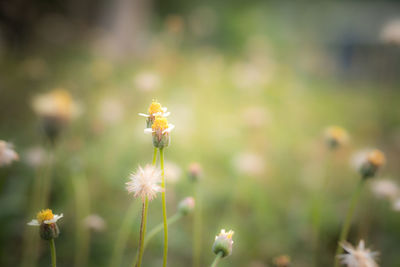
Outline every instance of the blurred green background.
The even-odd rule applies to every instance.
[[[292,258],[292,266],[325,266],[332,264],[338,236],[351,193],[360,177],[350,166],[351,154],[360,149],[377,147],[386,153],[387,163],[376,179],[389,178],[398,182],[400,143],[399,79],[400,55],[400,6],[397,2],[335,1],[311,2],[215,1],[30,1],[2,2],[0,9],[0,139],[13,143],[21,160],[0,169],[0,266],[35,266],[35,261],[25,255],[26,235],[36,235],[38,229],[25,226],[42,207],[33,207],[32,200],[35,193],[35,180],[50,169],[51,184],[49,206],[56,214],[65,213],[59,223],[61,234],[56,241],[59,266],[109,266],[121,228],[127,218],[126,244],[120,266],[131,266],[137,247],[140,219],[140,201],[127,194],[125,187],[130,172],[152,160],[152,138],[144,134],[145,121],[137,113],[145,112],[154,97],[172,113],[168,120],[176,126],[165,156],[169,164],[171,178],[167,183],[168,214],[173,215],[180,200],[198,190],[197,204],[201,206],[201,266],[208,266],[214,258],[211,248],[216,234],[223,228],[235,230],[233,254],[221,262],[220,266],[272,267],[273,258],[286,253]],[[367,185],[365,189],[348,240],[355,244],[361,239],[380,253],[381,266],[400,266],[400,217],[388,201],[377,199]],[[55,147],[49,149],[32,105],[32,98],[55,88],[64,88],[70,92],[80,111],[63,131]],[[193,215],[189,215],[170,227],[169,266],[192,266]],[[331,152],[324,143],[323,132],[328,125],[340,125],[349,131],[350,144]],[[143,266],[161,266],[163,239],[160,233],[150,244],[145,253]],[[161,201],[160,197],[150,203],[148,230],[162,222]],[[49,251],[45,241],[37,240],[38,266],[49,266]],[[202,165],[204,174],[197,184],[187,177],[188,165],[194,161]],[[313,230],[316,209],[321,211],[321,240],[316,251],[313,244]],[[88,223],[87,215],[96,214],[97,223]]]

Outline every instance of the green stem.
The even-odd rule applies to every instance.
[[[337,267],[339,266],[339,260],[337,256],[341,254],[343,251],[343,249],[341,245],[342,242],[346,241],[350,228],[355,209],[357,205],[362,189],[364,182],[365,179],[361,179],[354,192],[352,196],[349,208],[341,231],[339,240],[337,248],[335,255],[335,262],[334,266]]]
[[[219,252],[216,256],[212,264],[211,263],[211,267],[216,267],[222,257],[222,252]]]
[[[166,199],[166,189],[165,182],[164,161],[164,149],[160,147],[160,162],[162,174],[162,177],[161,186],[163,190],[162,193],[162,204],[163,214],[164,234],[164,244],[163,263],[163,267],[166,267],[167,263],[168,243],[168,227],[167,220]]]
[[[154,150],[153,155],[152,165],[155,166],[156,165],[157,153],[157,149],[155,146]]]
[[[56,251],[54,239],[52,239],[48,242],[50,242],[51,258],[52,267],[56,267]]]
[[[164,228],[164,224],[162,223],[160,223],[149,232],[146,236],[143,247],[146,249],[148,244],[156,234],[157,234]],[[168,226],[170,226],[172,225],[181,218],[184,216],[180,213],[176,213],[176,214],[169,218],[168,219],[167,224],[168,222]],[[136,254],[134,261],[134,263],[136,263],[138,259],[138,254]]]
[[[144,239],[146,231],[147,216],[148,208],[148,199],[146,196],[146,198],[143,202],[142,212],[141,221],[140,233],[139,246],[139,254],[138,263],[137,261],[136,267],[140,267],[141,266],[144,250]],[[135,266],[135,262],[134,261],[133,266]]]
[[[201,242],[202,244],[201,237],[202,228],[201,209],[201,202],[202,204],[200,197],[200,186],[198,181],[195,186],[194,195],[195,193],[196,209],[194,210],[193,229],[193,267],[200,267],[201,251]]]

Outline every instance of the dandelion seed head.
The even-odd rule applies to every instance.
[[[383,179],[381,180],[377,180],[372,182],[371,185],[371,189],[375,196],[386,199],[391,200],[395,199],[397,197],[399,193],[399,189],[396,183],[395,183],[391,180],[387,179]]]
[[[348,267],[378,267],[378,265],[375,261],[379,253],[377,252],[373,252],[369,249],[365,248],[364,240],[360,240],[360,241],[357,247],[354,247],[350,244],[346,242],[341,244],[341,245],[347,253],[348,254],[342,254],[338,256],[342,264],[344,264]]]
[[[9,165],[10,164],[14,161],[17,161],[19,158],[18,154],[14,151],[12,144],[2,140],[0,140],[0,167],[3,166]]]
[[[126,183],[126,188],[129,193],[133,193],[135,198],[140,197],[144,200],[147,197],[150,201],[156,197],[157,193],[162,191],[162,189],[159,185],[161,178],[161,171],[155,167],[151,165],[146,165],[144,168],[138,167],[138,170],[130,175],[130,181]]]

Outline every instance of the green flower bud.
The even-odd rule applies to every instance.
[[[190,213],[194,210],[195,206],[195,201],[193,197],[188,197],[184,199],[178,204],[178,213],[179,211],[182,215],[186,215]]]
[[[225,232],[223,228],[220,233],[215,239],[212,249],[215,254],[217,254],[222,253],[222,257],[224,257],[229,256],[232,252],[232,247],[233,243],[232,236],[234,233],[231,229],[229,232]]]

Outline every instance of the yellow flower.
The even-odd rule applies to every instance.
[[[153,124],[157,117],[166,117],[170,115],[169,111],[168,113],[166,107],[162,107],[162,105],[158,102],[154,100],[153,100],[148,110],[148,114],[140,113],[139,114],[139,115],[147,118],[146,122],[147,126],[147,128],[150,128]]]
[[[348,134],[346,130],[341,127],[337,126],[329,126],[325,131],[325,138],[327,142],[331,147],[331,148],[335,148],[341,145],[343,145],[347,143],[348,141]]]
[[[63,217],[63,214],[59,215],[55,214],[53,214],[51,209],[44,209],[37,213],[36,219],[33,219],[30,223],[29,221],[28,225],[35,226],[39,226],[42,224],[53,224]]]
[[[169,133],[174,129],[174,125],[169,123],[167,119],[163,117],[156,117],[151,127],[152,128],[147,128],[143,131],[146,133],[152,133],[153,139],[153,143],[154,147],[161,148],[166,147],[169,145],[170,141],[170,135]]]
[[[385,162],[385,155],[379,150],[378,149],[374,149],[374,150],[368,153],[367,158],[368,162],[377,167],[378,167],[382,166]]]
[[[46,117],[50,117],[65,120],[70,120],[77,112],[77,107],[71,97],[68,91],[61,89],[56,89],[48,93],[40,95],[34,98],[33,103],[33,108],[36,113],[40,116]]]
[[[215,238],[215,240],[212,249],[215,254],[222,253],[222,257],[224,257],[228,256],[232,253],[232,249],[233,243],[232,237],[234,233],[232,230],[231,230],[227,232],[223,228],[220,233]]]

